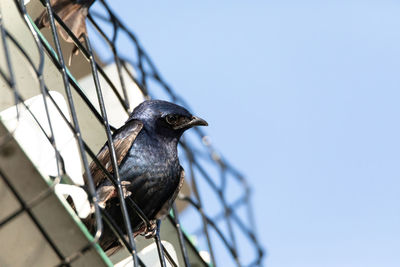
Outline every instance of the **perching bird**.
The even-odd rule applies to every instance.
[[[125,197],[131,197],[142,210],[149,220],[161,219],[167,215],[183,183],[184,171],[179,162],[177,150],[178,142],[184,131],[194,126],[208,125],[206,121],[200,118],[193,116],[184,108],[169,102],[158,100],[145,101],[135,108],[124,125],[113,133],[112,138],[116,153],[120,176]],[[90,165],[90,170],[96,186],[100,206],[106,210],[125,233],[123,218],[116,189],[97,165],[93,161]],[[121,247],[117,238],[105,224],[104,232],[100,239],[100,245],[107,254],[111,254]],[[108,171],[113,172],[109,149],[107,142],[96,156]],[[143,222],[134,212],[130,212],[130,218],[133,230],[135,236],[145,231]],[[94,221],[93,216],[84,221],[90,230],[94,230]]]
[[[95,0],[50,0],[50,3],[54,11],[79,40],[79,41],[84,42],[84,38],[87,33],[86,21],[85,20],[88,14],[88,10]],[[49,27],[49,17],[46,9],[39,16],[35,21],[35,23],[39,29],[46,27]],[[56,23],[58,29],[60,33],[64,40],[68,42],[73,43],[72,39],[63,28]],[[78,50],[75,46],[72,52],[76,54]]]

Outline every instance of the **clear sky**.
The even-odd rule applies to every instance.
[[[207,130],[217,148],[240,170],[246,175],[254,190],[253,200],[260,238],[268,253],[265,263],[269,267],[304,266],[342,266],[360,267],[375,266],[400,267],[400,9],[400,2],[384,0],[374,1],[313,1],[309,0],[229,1],[133,1],[111,0],[110,4],[135,32],[166,80],[189,102],[196,113],[207,119],[210,125]]]

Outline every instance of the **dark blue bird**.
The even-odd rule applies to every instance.
[[[206,121],[192,115],[184,108],[169,102],[158,100],[150,100],[142,103],[134,109],[126,123],[113,133],[113,143],[115,148],[123,190],[126,197],[132,198],[150,220],[161,219],[167,214],[183,183],[184,172],[179,162],[177,150],[178,142],[184,131],[194,126],[207,125]],[[93,161],[89,167],[96,186],[100,205],[111,215],[120,228],[124,230],[124,225],[116,189],[97,165]],[[116,237],[106,225],[100,241],[101,247],[109,254],[113,253],[120,245]],[[108,145],[106,143],[97,155],[99,160],[108,171],[113,172]],[[130,212],[132,228],[136,236],[145,230],[142,221],[134,212]],[[93,228],[93,217],[84,221],[89,229]]]

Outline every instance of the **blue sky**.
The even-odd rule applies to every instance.
[[[253,200],[260,239],[269,253],[264,265],[273,267],[296,266],[361,266],[400,266],[400,104],[400,5],[398,1],[209,1],[133,1],[126,7],[126,1],[114,0],[108,2],[137,35],[166,80],[189,102],[196,113],[207,119],[210,125],[207,130],[217,148],[240,170],[246,175],[254,190]]]

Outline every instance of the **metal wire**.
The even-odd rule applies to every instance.
[[[29,216],[41,233],[56,254],[63,264],[65,263],[68,267],[69,266],[65,261],[65,257],[62,253],[57,247],[49,236],[46,231],[39,222],[33,214],[30,208],[31,207],[27,207],[25,202],[18,192],[12,185],[9,178],[5,176],[5,175],[0,169],[0,176],[4,182],[16,198],[20,204]]]
[[[187,251],[185,244],[184,235],[182,231],[181,226],[179,220],[179,215],[177,211],[176,204],[174,203],[172,208],[173,210],[173,217],[174,223],[176,227],[178,235],[180,246],[180,247],[184,261],[185,267],[186,267],[190,266],[189,259]]]
[[[150,84],[154,83],[161,87],[171,100],[186,107],[187,103],[179,96],[172,89],[164,80],[133,32],[118,17],[105,0],[97,0],[96,9],[89,12],[88,19],[93,30],[85,40],[85,44],[80,43],[78,38],[53,11],[49,0],[41,0],[48,12],[51,31],[55,51],[46,45],[46,41],[43,36],[38,34],[22,1],[15,0],[18,9],[33,37],[39,54],[39,65],[35,65],[30,55],[6,29],[0,11],[0,30],[7,71],[0,69],[0,77],[5,81],[14,95],[18,119],[20,114],[18,108],[25,100],[17,89],[7,41],[11,42],[24,57],[38,80],[50,133],[46,132],[32,113],[32,115],[54,149],[58,173],[54,185],[65,175],[65,168],[62,157],[56,145],[53,128],[49,112],[48,101],[56,107],[57,111],[71,131],[77,141],[81,160],[86,174],[86,182],[89,198],[95,209],[96,229],[93,242],[82,248],[78,248],[72,255],[63,255],[47,235],[45,229],[40,230],[59,257],[61,265],[67,265],[83,255],[102,236],[103,220],[132,255],[134,266],[144,266],[143,262],[138,258],[129,217],[133,214],[141,218],[146,228],[150,227],[150,221],[131,198],[124,198],[111,134],[116,129],[109,123],[99,76],[108,85],[127,115],[133,108],[129,100],[127,84],[135,84],[147,99],[157,95]],[[187,161],[188,175],[193,195],[180,195],[179,199],[195,209],[201,218],[202,225],[201,229],[193,231],[189,234],[204,237],[207,244],[206,249],[210,256],[210,264],[217,267],[221,261],[213,241],[216,237],[222,242],[237,266],[261,266],[264,252],[259,242],[255,231],[254,218],[250,203],[250,189],[244,177],[220,155],[207,139],[205,133],[200,129],[195,129],[196,138],[202,142],[202,147],[184,139],[180,145]],[[81,134],[75,102],[72,96],[73,89],[104,128],[111,153],[113,172],[109,173],[99,161]],[[89,63],[96,91],[100,114],[69,71],[64,61],[56,24],[57,22],[71,38],[78,50]],[[121,229],[105,211],[101,211],[97,203],[96,191],[89,169],[86,152],[117,189],[123,217],[126,237]],[[63,113],[50,93],[43,74],[45,53],[49,57],[61,74],[72,122]],[[102,39],[107,45],[118,74],[118,80],[113,80],[95,59],[90,40],[92,34]],[[181,225],[176,207],[174,205],[173,214],[169,219],[175,226],[180,246],[180,250],[184,266],[191,266],[187,248],[196,249],[183,231],[186,225]],[[161,242],[160,231],[160,222],[154,240],[157,246],[161,266],[166,266],[166,259],[171,266],[178,266]],[[0,228],[23,212],[27,212],[52,190],[51,188],[28,203],[21,203],[22,208],[0,221]],[[246,236],[254,251],[255,258],[244,261],[240,252],[242,248],[237,231]],[[216,215],[209,214],[207,205],[202,201],[210,193],[215,194],[223,209]],[[134,55],[128,56],[118,48],[119,38],[123,33],[134,47]],[[233,180],[241,185],[242,191],[234,201],[227,197],[229,185]],[[204,161],[218,169],[219,174],[210,174]],[[106,23],[112,27],[112,35],[107,35],[103,28]],[[228,234],[224,233],[217,224],[220,220],[225,223]],[[237,211],[243,206],[248,214],[242,217]],[[199,182],[207,183],[212,192],[204,190]],[[7,185],[7,179],[1,172],[0,175]],[[24,109],[31,110],[25,104]],[[104,12],[97,12],[100,8]],[[121,95],[117,88],[121,88]]]
[[[136,247],[135,242],[133,238],[133,233],[129,215],[126,205],[125,198],[122,188],[121,183],[121,179],[119,173],[115,150],[111,134],[111,131],[106,112],[105,105],[101,89],[99,80],[97,74],[96,64],[94,63],[94,59],[89,39],[85,35],[85,40],[88,50],[90,54],[90,61],[92,70],[92,74],[94,79],[96,91],[102,115],[104,119],[105,130],[107,135],[107,141],[110,153],[112,165],[114,176],[117,186],[117,190],[120,203],[121,211],[123,215],[124,222],[127,233],[129,244],[132,249],[134,266],[138,266],[138,261],[136,251]]]
[[[85,173],[87,173],[87,184],[92,197],[92,202],[94,205],[96,217],[96,231],[94,237],[95,242],[99,239],[102,233],[102,221],[99,216],[100,210],[97,201],[96,193],[94,183],[90,173],[88,162],[85,153],[76,111],[74,102],[69,84],[69,80],[67,74],[66,67],[63,56],[57,30],[55,25],[54,16],[49,0],[46,0],[46,7],[49,17],[52,34],[56,48],[58,58],[58,62],[60,66],[60,71],[62,75],[65,91],[67,97],[69,108],[71,115],[77,138],[80,155],[83,162]]]

